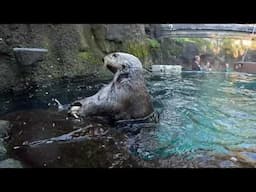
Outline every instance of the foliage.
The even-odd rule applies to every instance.
[[[232,39],[223,39],[222,41],[222,45],[221,45],[223,52],[223,54],[232,56],[232,57],[236,58],[243,55],[244,54],[247,47],[243,44],[242,40]]]
[[[178,42],[184,44],[188,43],[192,43],[196,45],[198,47],[199,51],[205,53],[205,52],[212,53],[214,52],[214,48],[216,47],[216,42],[213,41],[207,38],[176,38],[178,39],[174,39]]]
[[[229,56],[233,58],[237,58],[241,56],[245,53],[246,48],[252,49],[256,49],[256,42],[252,41],[251,45],[247,45],[244,40],[240,39],[234,39],[226,38],[222,39],[198,38],[177,38],[176,41],[182,44],[189,43],[194,43],[198,48],[201,54],[202,53],[211,53],[216,55],[219,54],[225,55]]]
[[[99,58],[95,56],[92,52],[85,51],[83,52],[79,52],[78,55],[78,59],[81,61],[86,61],[92,64],[96,64],[100,63],[100,62]]]
[[[152,48],[160,48],[160,44],[156,39],[152,39],[148,38],[149,46]]]
[[[144,60],[145,58],[149,56],[149,45],[144,41],[129,41],[125,43],[124,47],[127,52],[134,55],[140,59]]]

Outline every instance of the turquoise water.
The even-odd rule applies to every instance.
[[[206,73],[184,72],[181,74],[160,74],[152,75],[148,80],[148,85],[151,94],[154,99],[154,105],[156,110],[160,111],[160,123],[154,131],[149,133],[138,141],[139,145],[136,152],[144,158],[167,157],[171,155],[187,155],[192,156],[201,152],[210,151],[215,153],[226,154],[233,148],[251,148],[256,147],[256,75],[237,73]]]
[[[229,161],[231,157],[236,157],[241,162],[252,160],[254,165],[256,161],[256,75],[241,73],[221,73],[183,72],[180,74],[152,74],[146,77],[146,83],[153,100],[154,107],[160,114],[160,122],[154,127],[150,128],[148,127],[142,128],[140,134],[124,137],[129,141],[124,144],[130,153],[145,160],[154,160],[149,162],[158,161],[154,167],[199,167],[215,166],[215,161],[218,167],[230,167],[235,166]],[[57,115],[51,115],[49,108],[54,108],[52,98],[57,98],[62,104],[67,104],[76,99],[95,94],[102,86],[110,81],[110,79],[96,79],[92,78],[88,79],[82,77],[74,79],[67,79],[49,84],[38,85],[26,91],[22,92],[3,94],[0,98],[1,109],[0,114],[13,114],[8,120],[15,123],[17,130],[27,129],[33,131],[24,133],[21,141],[30,139],[30,135],[37,135],[41,138],[41,134],[50,134],[44,138],[52,137],[52,132],[57,131],[68,130],[67,125],[73,131],[72,124],[65,119],[65,115],[57,117],[62,119],[55,120]],[[85,158],[99,149],[101,145],[101,141],[110,147],[102,151],[103,157],[94,156],[93,162],[104,162],[104,158],[113,156],[121,151],[113,151],[121,138],[114,135],[109,135],[115,142],[108,142],[104,136],[98,144],[90,145],[86,141],[73,145],[57,143],[55,147],[66,148],[59,153],[63,158],[62,167],[79,167],[85,164],[78,164],[91,160]],[[38,155],[32,148],[31,154],[24,153],[20,155],[20,159],[35,159],[34,157]],[[37,118],[25,125],[23,119],[41,116],[37,109],[42,109],[44,115],[38,122]],[[37,148],[39,154],[43,149],[49,154],[56,149],[49,144],[48,148]],[[49,160],[54,162],[52,167],[58,167],[60,163],[59,160],[54,161],[55,153],[52,153],[53,157]],[[70,158],[69,152],[72,148],[73,153],[75,150],[77,155]],[[19,119],[21,114],[12,112],[22,110],[23,118]],[[236,167],[245,167],[249,165],[237,164],[235,161]],[[52,130],[52,121],[56,122],[56,128]],[[49,132],[45,132],[40,129],[41,127],[46,128]],[[82,148],[79,144],[87,146],[89,148]],[[35,160],[40,165],[41,158]],[[29,115],[32,111],[34,116]],[[220,159],[218,155],[223,155]],[[243,151],[238,153],[235,151]]]

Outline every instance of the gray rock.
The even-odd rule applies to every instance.
[[[0,161],[0,168],[23,168],[23,167],[20,161],[14,159],[8,158],[10,159],[6,159],[2,161]]]
[[[184,45],[172,39],[166,38],[164,39],[162,39],[158,42],[160,42],[160,50],[152,50],[153,63],[156,63],[162,65],[168,65],[179,64],[179,62],[177,60],[180,56],[184,47]]]
[[[3,54],[10,55],[11,51],[11,50],[4,40],[0,38],[0,53]]]
[[[29,48],[13,48],[16,60],[20,65],[22,65],[26,66],[34,64],[38,62],[43,61],[45,55],[48,51],[47,49]]]
[[[0,160],[2,160],[7,157],[6,156],[7,151],[3,143],[3,139],[0,138]]]
[[[245,56],[245,61],[249,61],[254,62],[256,61],[256,51],[254,50],[248,50],[247,54]]]
[[[182,53],[181,58],[182,58],[187,62],[192,62],[195,55],[199,55],[199,51],[197,46],[193,43],[189,43],[187,44],[186,44],[182,51]]]
[[[127,39],[134,39],[144,37],[146,34],[144,25],[140,24],[109,24],[107,25],[106,26],[106,39],[112,41],[121,42]]]
[[[10,127],[10,123],[9,122],[4,120],[0,120],[0,160],[4,159],[5,157],[6,159],[6,155],[7,151],[5,147],[3,142],[3,138],[7,136],[8,135],[8,131]]]
[[[8,131],[10,127],[10,123],[9,122],[4,120],[0,120],[0,138],[6,137],[8,135]]]

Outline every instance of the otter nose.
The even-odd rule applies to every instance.
[[[104,58],[103,56],[102,61],[104,64]]]

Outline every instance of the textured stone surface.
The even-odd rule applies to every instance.
[[[6,159],[2,161],[0,161],[0,168],[23,168],[22,163],[21,165],[20,161],[14,159],[8,158],[10,159]]]
[[[4,159],[5,157],[6,159],[6,155],[7,151],[3,143],[3,139],[0,138],[0,161]]]
[[[125,24],[112,24],[110,25],[106,25],[106,39],[115,41],[120,42],[124,41],[126,39],[131,39],[140,38],[144,36],[145,34],[145,30],[144,25],[138,24],[133,24],[129,25]]]
[[[15,56],[15,57],[17,61],[19,64],[27,66],[30,65],[37,63],[44,60],[45,55],[48,51],[47,49],[31,48],[15,48],[13,49]]]
[[[140,39],[142,42],[145,34],[144,24],[115,24],[111,25],[105,24],[2,24],[0,27],[0,81],[2,82],[0,85],[0,91],[8,88],[15,89],[15,87],[20,87],[20,84],[23,85],[20,75],[21,71],[24,67],[17,64],[13,48],[20,48],[24,47],[37,48],[44,48],[48,50],[44,60],[40,62],[40,65],[35,65],[35,68],[31,69],[25,78],[30,79],[36,82],[41,82],[45,80],[49,80],[62,77],[73,77],[79,75],[97,74],[104,73],[101,60],[103,56],[110,52],[117,51],[126,51],[123,42],[127,41]],[[42,60],[40,55],[31,55],[30,51],[27,55],[24,51],[22,56],[16,56],[20,62],[25,65],[29,65],[41,60]]]
[[[10,124],[9,122],[4,120],[0,120],[0,138],[6,137],[8,134],[8,132]]]

